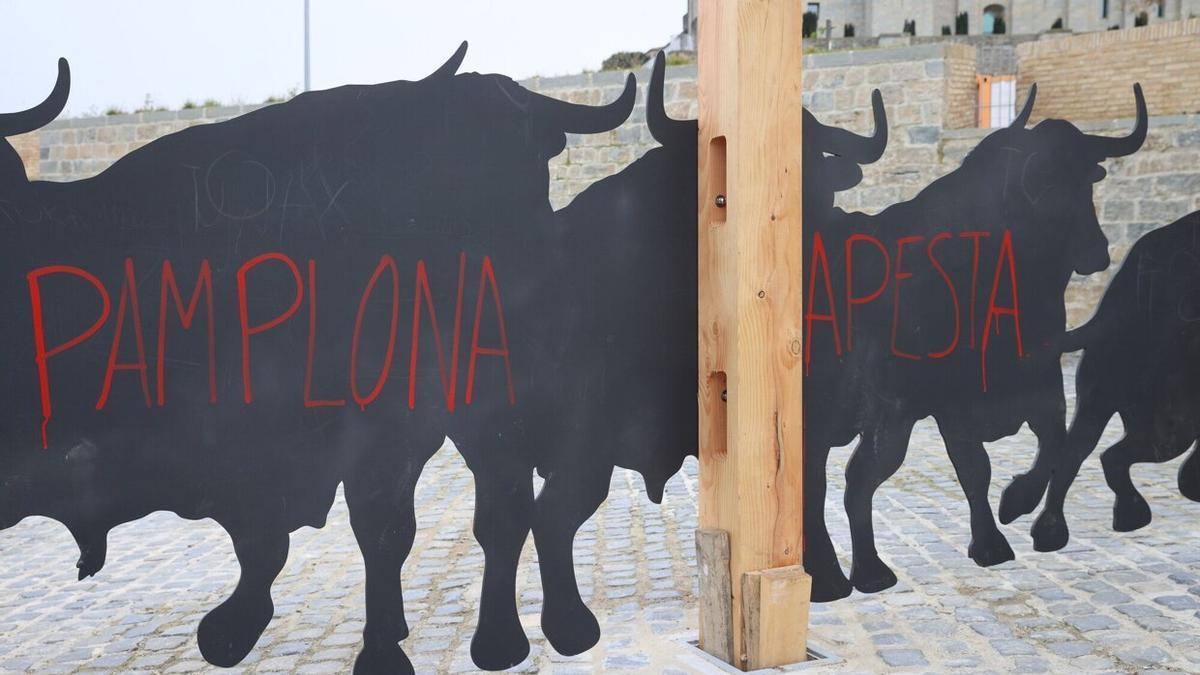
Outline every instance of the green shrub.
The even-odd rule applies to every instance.
[[[625,51],[612,54],[602,62],[601,69],[605,71],[618,70],[626,70],[638,68],[649,60],[645,53],[640,52]]]

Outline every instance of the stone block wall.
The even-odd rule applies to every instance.
[[[102,171],[122,156],[160,137],[197,124],[209,123],[231,118],[259,108],[264,104],[197,108],[175,111],[160,111],[87,118],[78,118],[57,120],[40,130],[40,179],[53,181],[69,181],[91,176]]]
[[[1032,82],[1038,82],[1039,92],[1033,120],[1051,117],[1072,120],[1092,120],[1130,117],[1134,109],[1131,88],[1134,82],[1141,82],[1151,115],[1170,115],[1200,112],[1200,18],[1116,31],[1108,31],[1068,37],[1057,37],[1018,45],[1018,88],[1026,91]]]
[[[1009,18],[1008,29],[1015,33],[1024,34],[1033,34],[1042,33],[1050,30],[1056,20],[1061,19],[1066,24],[1069,20],[1073,24],[1076,17],[1068,14],[1067,0],[1022,0],[1015,5]],[[1100,4],[1094,0],[1092,4]]]
[[[22,161],[27,175],[30,180],[37,180],[40,176],[40,132],[36,131],[31,133],[19,135],[8,139]]]
[[[945,128],[952,129],[973,127],[977,125],[978,87],[976,78],[978,62],[975,48],[958,44],[947,45],[945,57],[946,76],[945,81]]]

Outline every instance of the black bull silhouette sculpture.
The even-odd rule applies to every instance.
[[[1070,332],[1064,341],[1065,351],[1085,349],[1076,376],[1077,410],[1068,434],[1061,464],[1051,480],[1046,503],[1033,528],[1035,548],[1042,551],[1057,550],[1066,544],[1070,535],[1062,509],[1066,494],[1084,459],[1094,450],[1108,421],[1119,413],[1126,435],[1101,455],[1105,477],[1116,498],[1113,509],[1113,529],[1120,531],[1136,530],[1151,522],[1150,507],[1129,478],[1133,463],[1169,461],[1194,448],[1200,435],[1200,211],[1143,236],[1132,247],[1099,304],[1094,317],[1082,327]],[[1193,451],[1178,470],[1178,488],[1189,500],[1200,501],[1200,455]]]
[[[565,133],[594,133],[618,127],[634,107],[633,80],[615,103],[588,109],[539,96],[498,75],[455,74],[465,46],[426,80],[318,91],[228,122],[182,131],[135,151],[95,178],[64,184],[28,182],[12,147],[0,147],[0,224],[4,229],[7,358],[5,448],[0,458],[0,528],[40,514],[65,523],[80,546],[79,578],[100,571],[108,530],[159,509],[214,520],[229,532],[243,572],[233,595],[202,620],[197,638],[206,660],[232,666],[248,653],[272,616],[270,586],[287,557],[289,531],[322,524],[341,482],[367,574],[367,621],[356,671],[411,669],[398,643],[407,636],[399,574],[414,537],[413,491],[422,466],[449,436],[476,478],[475,534],[485,553],[484,587],[472,656],[485,669],[516,665],[529,651],[515,608],[515,578],[520,547],[533,532],[544,590],[542,629],[555,649],[573,655],[596,644],[599,625],[578,594],[572,560],[573,535],[604,500],[615,465],[640,471],[652,500],[695,447],[696,124],[664,115],[660,58],[647,93],[646,120],[660,146],[555,212],[549,207],[547,161],[565,147]],[[868,138],[823,125],[805,110],[806,336],[806,563],[819,601],[888,587],[896,580],[875,552],[870,526],[870,495],[901,463],[913,422],[934,415],[972,508],[971,557],[984,566],[1013,557],[986,501],[990,471],[983,445],[1029,422],[1040,440],[1037,461],[1000,500],[1004,522],[1034,510],[1053,474],[1048,513],[1073,458],[1092,449],[1067,437],[1059,357],[1064,349],[1102,350],[1101,319],[1066,337],[1063,292],[1071,272],[1087,274],[1108,266],[1107,247],[1092,206],[1091,185],[1104,176],[1099,161],[1135,151],[1146,135],[1145,105],[1137,88],[1138,124],[1127,139],[1092,137],[1057,119],[1025,129],[1034,96],[1012,127],[989,135],[958,169],[908,201],[873,217],[834,209],[834,193],[854,187],[887,146],[887,123],[879,93],[874,94],[875,133]],[[854,568],[845,579],[824,526],[825,464],[829,448],[861,437],[848,471],[846,501],[854,538]],[[65,104],[69,78],[64,61],[52,96],[30,111],[0,117],[0,135],[28,132],[52,120]],[[535,469],[546,481],[535,498],[530,480]],[[1195,358],[1194,343],[1180,338],[1178,352]],[[1180,291],[1179,307],[1193,307],[1195,293]]]
[[[1064,294],[1072,273],[1088,275],[1109,265],[1108,243],[1095,214],[1091,186],[1106,175],[1098,162],[1137,151],[1146,136],[1147,114],[1140,87],[1135,86],[1138,123],[1126,138],[1093,137],[1058,119],[1025,128],[1036,100],[1036,87],[1012,125],[986,136],[957,169],[933,182],[915,197],[872,216],[836,212],[804,218],[811,235],[806,253],[805,368],[806,569],[814,578],[814,599],[831,600],[857,589],[869,593],[895,585],[896,577],[876,554],[870,504],[874,493],[902,464],[916,420],[934,417],[970,507],[971,541],[967,552],[978,565],[989,566],[1013,559],[1013,551],[996,525],[987,495],[992,471],[983,443],[1014,434],[1026,421],[1040,440],[1035,466],[1015,479],[1001,496],[1000,517],[1004,523],[1035,508],[1063,451],[1066,408],[1062,384],[1061,343],[1067,326]],[[845,507],[852,531],[853,559],[849,581],[842,574],[824,524],[825,461],[830,447],[848,443],[860,437],[846,469]]]
[[[652,201],[619,201],[620,186],[644,181],[647,197],[695,182],[695,166],[655,149],[616,181],[600,182],[559,215],[549,207],[547,161],[565,148],[566,133],[593,133],[618,127],[635,105],[632,75],[618,101],[594,109],[528,93],[506,77],[455,73],[466,46],[424,81],[348,87],[307,94],[224,123],[191,128],[134,151],[94,178],[63,184],[26,181],[15,156],[8,157],[0,193],[5,295],[14,313],[2,328],[9,374],[0,394],[13,409],[5,417],[0,526],[33,514],[64,522],[80,546],[80,578],[102,568],[108,530],[158,509],[215,521],[230,533],[242,572],[234,593],[201,621],[197,640],[207,661],[234,666],[249,652],[273,614],[269,587],[287,558],[289,531],[322,524],[342,482],[367,575],[367,620],[356,670],[389,672],[411,667],[398,644],[407,635],[399,573],[414,537],[413,491],[422,466],[449,436],[476,477],[475,533],[486,556],[484,588],[472,655],[486,669],[516,665],[529,651],[514,603],[518,556],[531,527],[543,562],[545,633],[558,649],[572,654],[594,645],[599,628],[575,589],[571,550],[573,532],[604,499],[614,463],[645,471],[653,495],[675,470],[651,451],[673,444],[695,447],[694,379],[695,281],[694,209],[650,223],[642,212]],[[35,129],[55,117],[65,101],[69,75],[64,61],[52,96],[31,111],[0,118],[4,136]],[[547,482],[535,501],[532,486],[534,468]]]

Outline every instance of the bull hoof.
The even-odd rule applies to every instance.
[[[968,555],[978,566],[989,567],[1016,559],[1015,555],[1010,545],[1001,533],[997,532],[981,544],[973,540],[969,546]]]
[[[1043,511],[1036,520],[1031,530],[1031,534],[1034,542],[1034,549],[1039,552],[1049,552],[1058,550],[1064,547],[1069,541],[1069,529],[1063,517]]]
[[[69,528],[81,554],[76,563],[79,581],[92,576],[101,570],[105,564],[107,551],[107,529],[102,527],[87,526],[89,527]]]
[[[812,584],[811,602],[832,602],[849,596],[853,589],[834,553],[830,550],[819,554],[814,551],[806,551],[804,562],[805,571],[811,576]]]
[[[1015,477],[1012,481],[1003,491],[1000,499],[998,516],[1001,524],[1008,524],[1020,517],[1033,512],[1040,502],[1046,486],[1043,481],[1039,486],[1036,481],[1027,474],[1022,474]]]
[[[600,627],[594,615],[581,600],[575,600],[569,604],[565,602],[553,602],[547,597],[543,606],[541,624],[543,633],[554,649],[559,653],[566,656],[572,656],[583,653],[597,644],[601,634]]]
[[[849,596],[853,590],[853,586],[843,573],[839,570],[837,574],[831,577],[824,577],[812,576],[812,586],[811,601],[819,603],[832,602]]]
[[[272,600],[268,597],[240,600],[233,596],[211,611],[201,620],[197,634],[197,642],[202,655],[209,663],[221,667],[232,667],[241,662],[257,642],[273,615],[274,609]]]
[[[890,568],[877,557],[863,563],[856,559],[852,564],[852,571],[850,577],[850,582],[854,588],[864,593],[875,593],[894,586],[897,582],[897,578]]]
[[[530,650],[529,642],[515,616],[503,628],[489,629],[481,623],[472,639],[471,646],[471,656],[475,665],[484,670],[495,671],[502,670],[516,666],[528,657]]]
[[[1151,509],[1143,497],[1139,494],[1127,497],[1117,496],[1113,509],[1113,530],[1120,532],[1131,532],[1148,525],[1152,519]]]
[[[1191,501],[1200,502],[1200,455],[1197,451],[1193,451],[1182,464],[1177,477],[1177,484],[1182,495]]]
[[[105,557],[102,553],[100,556],[84,554],[78,560],[76,564],[78,571],[78,580],[82,581],[85,578],[93,576],[101,570],[105,563]]]
[[[365,646],[356,658],[353,673],[357,675],[395,674],[412,675],[415,671],[413,665],[399,644],[384,644],[386,645]]]

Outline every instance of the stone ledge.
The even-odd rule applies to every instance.
[[[1118,119],[1086,121],[1080,122],[1068,120],[1081,130],[1086,132],[1095,131],[1130,131],[1136,122],[1135,118],[1116,118]],[[1150,131],[1161,128],[1183,127],[1188,128],[1200,128],[1200,114],[1153,116],[1149,117],[1149,127]],[[946,129],[942,131],[943,140],[980,139],[996,129],[965,128],[967,129]]]
[[[950,56],[964,56],[970,54],[973,59],[975,47],[954,43],[933,43],[927,44],[834,52],[819,54],[810,54],[804,57],[803,67],[817,69],[861,65],[872,65],[882,63],[923,61],[946,58]]]
[[[1119,43],[1141,43],[1173,38],[1200,35],[1200,18],[1186,19],[1118,30],[1093,32],[1080,35],[1070,35],[1020,44],[1017,48],[1020,59],[1062,54],[1078,54],[1102,50]]]
[[[607,71],[548,77],[536,76],[517,81],[520,85],[534,91],[569,88],[574,89],[597,88],[605,86],[622,86],[629,72],[635,73],[639,86],[649,82],[652,65],[651,61],[642,67],[629,70]],[[680,80],[695,80],[697,76],[697,68],[695,64],[676,66],[667,66],[665,76],[665,81]]]

